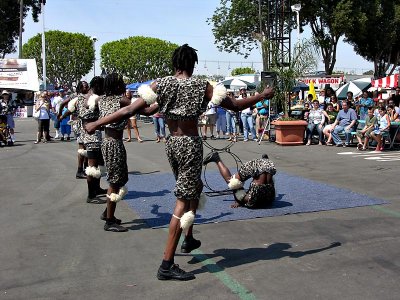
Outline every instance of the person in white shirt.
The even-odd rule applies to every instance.
[[[64,90],[62,89],[60,89],[56,95],[51,101],[52,111],[55,115],[56,116],[59,114],[59,111],[61,103],[65,100],[64,94]],[[54,139],[59,139],[60,121],[56,118],[54,120],[54,126],[56,133]]]
[[[207,128],[209,128],[210,129],[211,137],[209,138],[214,139],[215,139],[214,134],[214,128],[216,123],[217,113],[217,108],[215,104],[211,102],[209,102],[207,106],[207,111],[204,113],[205,119],[204,129],[203,138],[205,141],[207,138]]]
[[[251,132],[253,141],[257,141],[256,133],[254,125],[253,116],[253,111],[251,107],[250,107],[243,110],[242,109],[240,116],[243,124],[244,136],[244,140],[242,141],[247,142],[249,139],[249,132]],[[247,98],[247,93],[243,93],[242,96],[237,100]]]

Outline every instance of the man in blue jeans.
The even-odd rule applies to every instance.
[[[341,146],[345,147],[350,144],[351,134],[356,123],[357,119],[357,115],[354,109],[350,108],[347,101],[343,101],[342,108],[339,112],[335,121],[332,126],[332,138],[337,147],[341,147]],[[344,145],[338,134],[344,132],[346,141]]]

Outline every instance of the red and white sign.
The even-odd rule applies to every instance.
[[[344,78],[345,77],[342,76],[338,77],[310,77],[300,78],[299,81],[301,81],[308,85],[309,85],[311,81],[313,81],[315,89],[316,89],[320,90],[325,88],[325,85],[329,84],[334,90],[335,90],[341,86],[344,82]]]
[[[398,88],[399,74],[395,74],[386,77],[374,80],[373,79],[371,83],[373,88]]]
[[[18,107],[16,110],[16,112],[14,114],[14,118],[27,118],[28,116],[27,108],[26,107],[20,108],[22,107]]]

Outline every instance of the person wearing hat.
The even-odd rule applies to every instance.
[[[14,118],[13,116],[17,108],[17,106],[16,101],[11,98],[11,94],[7,90],[3,90],[1,94],[2,102],[2,114],[6,115],[7,119],[7,124],[10,129],[11,140],[14,144],[15,140],[14,130],[15,126]]]

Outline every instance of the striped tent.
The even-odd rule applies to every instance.
[[[387,88],[385,89],[392,88],[396,88],[400,85],[398,85],[399,78],[399,74],[395,74],[386,77],[374,80],[372,80],[371,84],[373,88]]]

